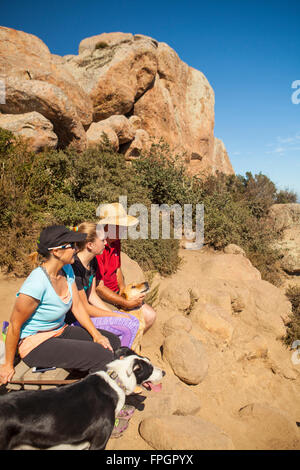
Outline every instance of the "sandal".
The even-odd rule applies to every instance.
[[[132,415],[133,416],[135,409],[135,407],[130,405],[125,404],[120,411],[117,417],[117,418],[121,418],[127,420],[131,419]]]
[[[124,432],[127,428],[129,423],[128,422],[128,421],[129,420],[116,418],[114,425],[114,427],[112,433],[110,437],[113,438],[117,438],[121,437]]]

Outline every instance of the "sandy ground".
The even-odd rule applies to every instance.
[[[16,294],[24,281],[24,279],[20,279],[10,278],[6,277],[4,274],[0,273],[0,321],[2,326],[2,320],[9,320],[16,298]]]
[[[253,449],[258,448],[261,441],[259,434],[265,432],[258,427],[247,427],[245,423],[241,421],[238,415],[238,410],[250,403],[266,403],[288,414],[292,422],[300,421],[300,371],[293,374],[290,370],[290,352],[279,342],[271,339],[269,343],[270,358],[266,360],[242,361],[236,361],[236,351],[234,347],[219,347],[212,341],[208,341],[206,345],[209,356],[209,372],[204,382],[192,388],[199,398],[202,407],[196,415],[218,426],[230,436],[236,449]],[[174,376],[169,366],[162,358],[160,348],[163,343],[162,326],[175,312],[157,305],[158,320],[154,325],[144,336],[142,346],[142,354],[148,357],[158,366],[162,367],[168,373],[164,379],[165,385]],[[153,449],[139,436],[139,426],[145,412],[141,409],[137,409],[127,430],[121,438],[109,440],[107,450],[149,450]],[[14,303],[16,294],[24,279],[9,279],[0,274],[0,321],[8,320]],[[175,279],[179,286],[188,281],[187,274],[195,276],[197,272],[197,264],[201,259],[202,253],[197,254],[182,250],[183,262],[178,272],[170,278],[158,279],[162,288]],[[154,392],[143,392],[141,396],[141,408],[151,401]],[[245,333],[242,324],[237,330],[237,335]],[[280,430],[275,421],[274,432],[280,434]],[[291,448],[290,441],[280,445]],[[274,449],[278,448],[278,443],[274,442]],[[295,444],[300,447],[300,442]],[[288,367],[284,370],[286,363]]]

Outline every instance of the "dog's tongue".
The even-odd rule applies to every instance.
[[[156,392],[160,392],[162,389],[162,384],[160,384],[154,385],[153,383],[149,382],[144,382],[143,385],[149,390]]]

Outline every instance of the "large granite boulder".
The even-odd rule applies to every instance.
[[[106,33],[83,40],[79,46],[79,56],[67,56],[65,62],[65,68],[72,74],[75,79],[89,95],[93,103],[93,118],[95,122],[117,114],[126,114],[132,111],[135,101],[152,85],[157,69],[157,60],[156,53],[157,43],[150,38],[121,33]]]
[[[78,150],[84,149],[86,145],[86,134],[82,124],[79,119],[75,108],[72,103],[62,89],[45,81],[37,80],[24,80],[17,78],[6,78],[6,103],[0,106],[0,110],[8,114],[21,114],[33,111],[38,112],[50,121],[53,125],[54,133],[58,136],[59,142],[59,146],[66,146],[72,143]]]
[[[62,127],[62,119],[57,114],[65,113],[64,125],[66,126],[70,113],[70,107],[73,115],[70,126],[74,127],[73,120],[79,129],[81,125],[81,130],[74,138],[76,142],[82,139],[84,145],[85,139],[84,126],[88,126],[92,121],[92,106],[90,98],[68,72],[62,67],[43,42],[34,35],[4,27],[0,27],[0,78],[6,83],[6,103],[0,106],[0,110],[5,113],[12,114],[25,113],[33,111],[39,112],[49,119],[49,117],[42,112],[44,107],[36,102],[34,93],[37,82],[53,86],[52,93],[55,94],[54,90],[59,89],[64,98],[60,100],[64,107],[59,106],[57,111],[55,110],[57,98],[54,99],[51,121],[55,128]],[[56,132],[60,145],[64,146],[73,141],[68,139],[60,141],[62,132],[67,135],[68,131]],[[15,99],[12,99],[11,90],[13,78],[20,84],[15,91]],[[43,98],[50,107],[52,97],[49,90]],[[24,87],[28,92],[23,92]],[[33,88],[31,92],[29,87]]]
[[[275,228],[281,235],[281,239],[274,245],[280,252],[282,257],[281,260],[281,267],[289,274],[300,274],[300,204],[294,203],[288,204],[276,204],[271,207],[269,213]]]
[[[171,366],[175,375],[181,379],[184,382],[188,384],[198,384],[203,381],[207,374],[209,365],[206,352],[201,342],[185,331],[177,331],[171,334],[166,337],[163,346],[163,357]]]
[[[142,437],[156,450],[233,450],[234,446],[230,437],[223,431],[215,425],[195,416],[166,416],[147,418],[141,422],[139,430]]]
[[[29,113],[14,115],[16,114],[0,114],[0,127],[9,131],[26,139],[31,150],[37,152],[45,148],[56,148],[58,140],[57,136],[53,131],[53,126],[51,122],[39,113],[34,111]]]

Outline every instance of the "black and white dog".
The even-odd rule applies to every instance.
[[[90,442],[90,450],[97,450],[104,449],[114,427],[115,418],[125,403],[125,397],[133,392],[137,385],[160,382],[165,374],[162,370],[153,366],[149,360],[136,354],[128,348],[122,347],[115,352],[116,359],[106,366],[107,370],[94,373],[73,384],[53,389],[34,391],[11,392],[0,398],[0,450],[6,450],[13,449],[21,445],[28,445],[36,448],[43,449],[62,444],[77,444],[85,442]]]

